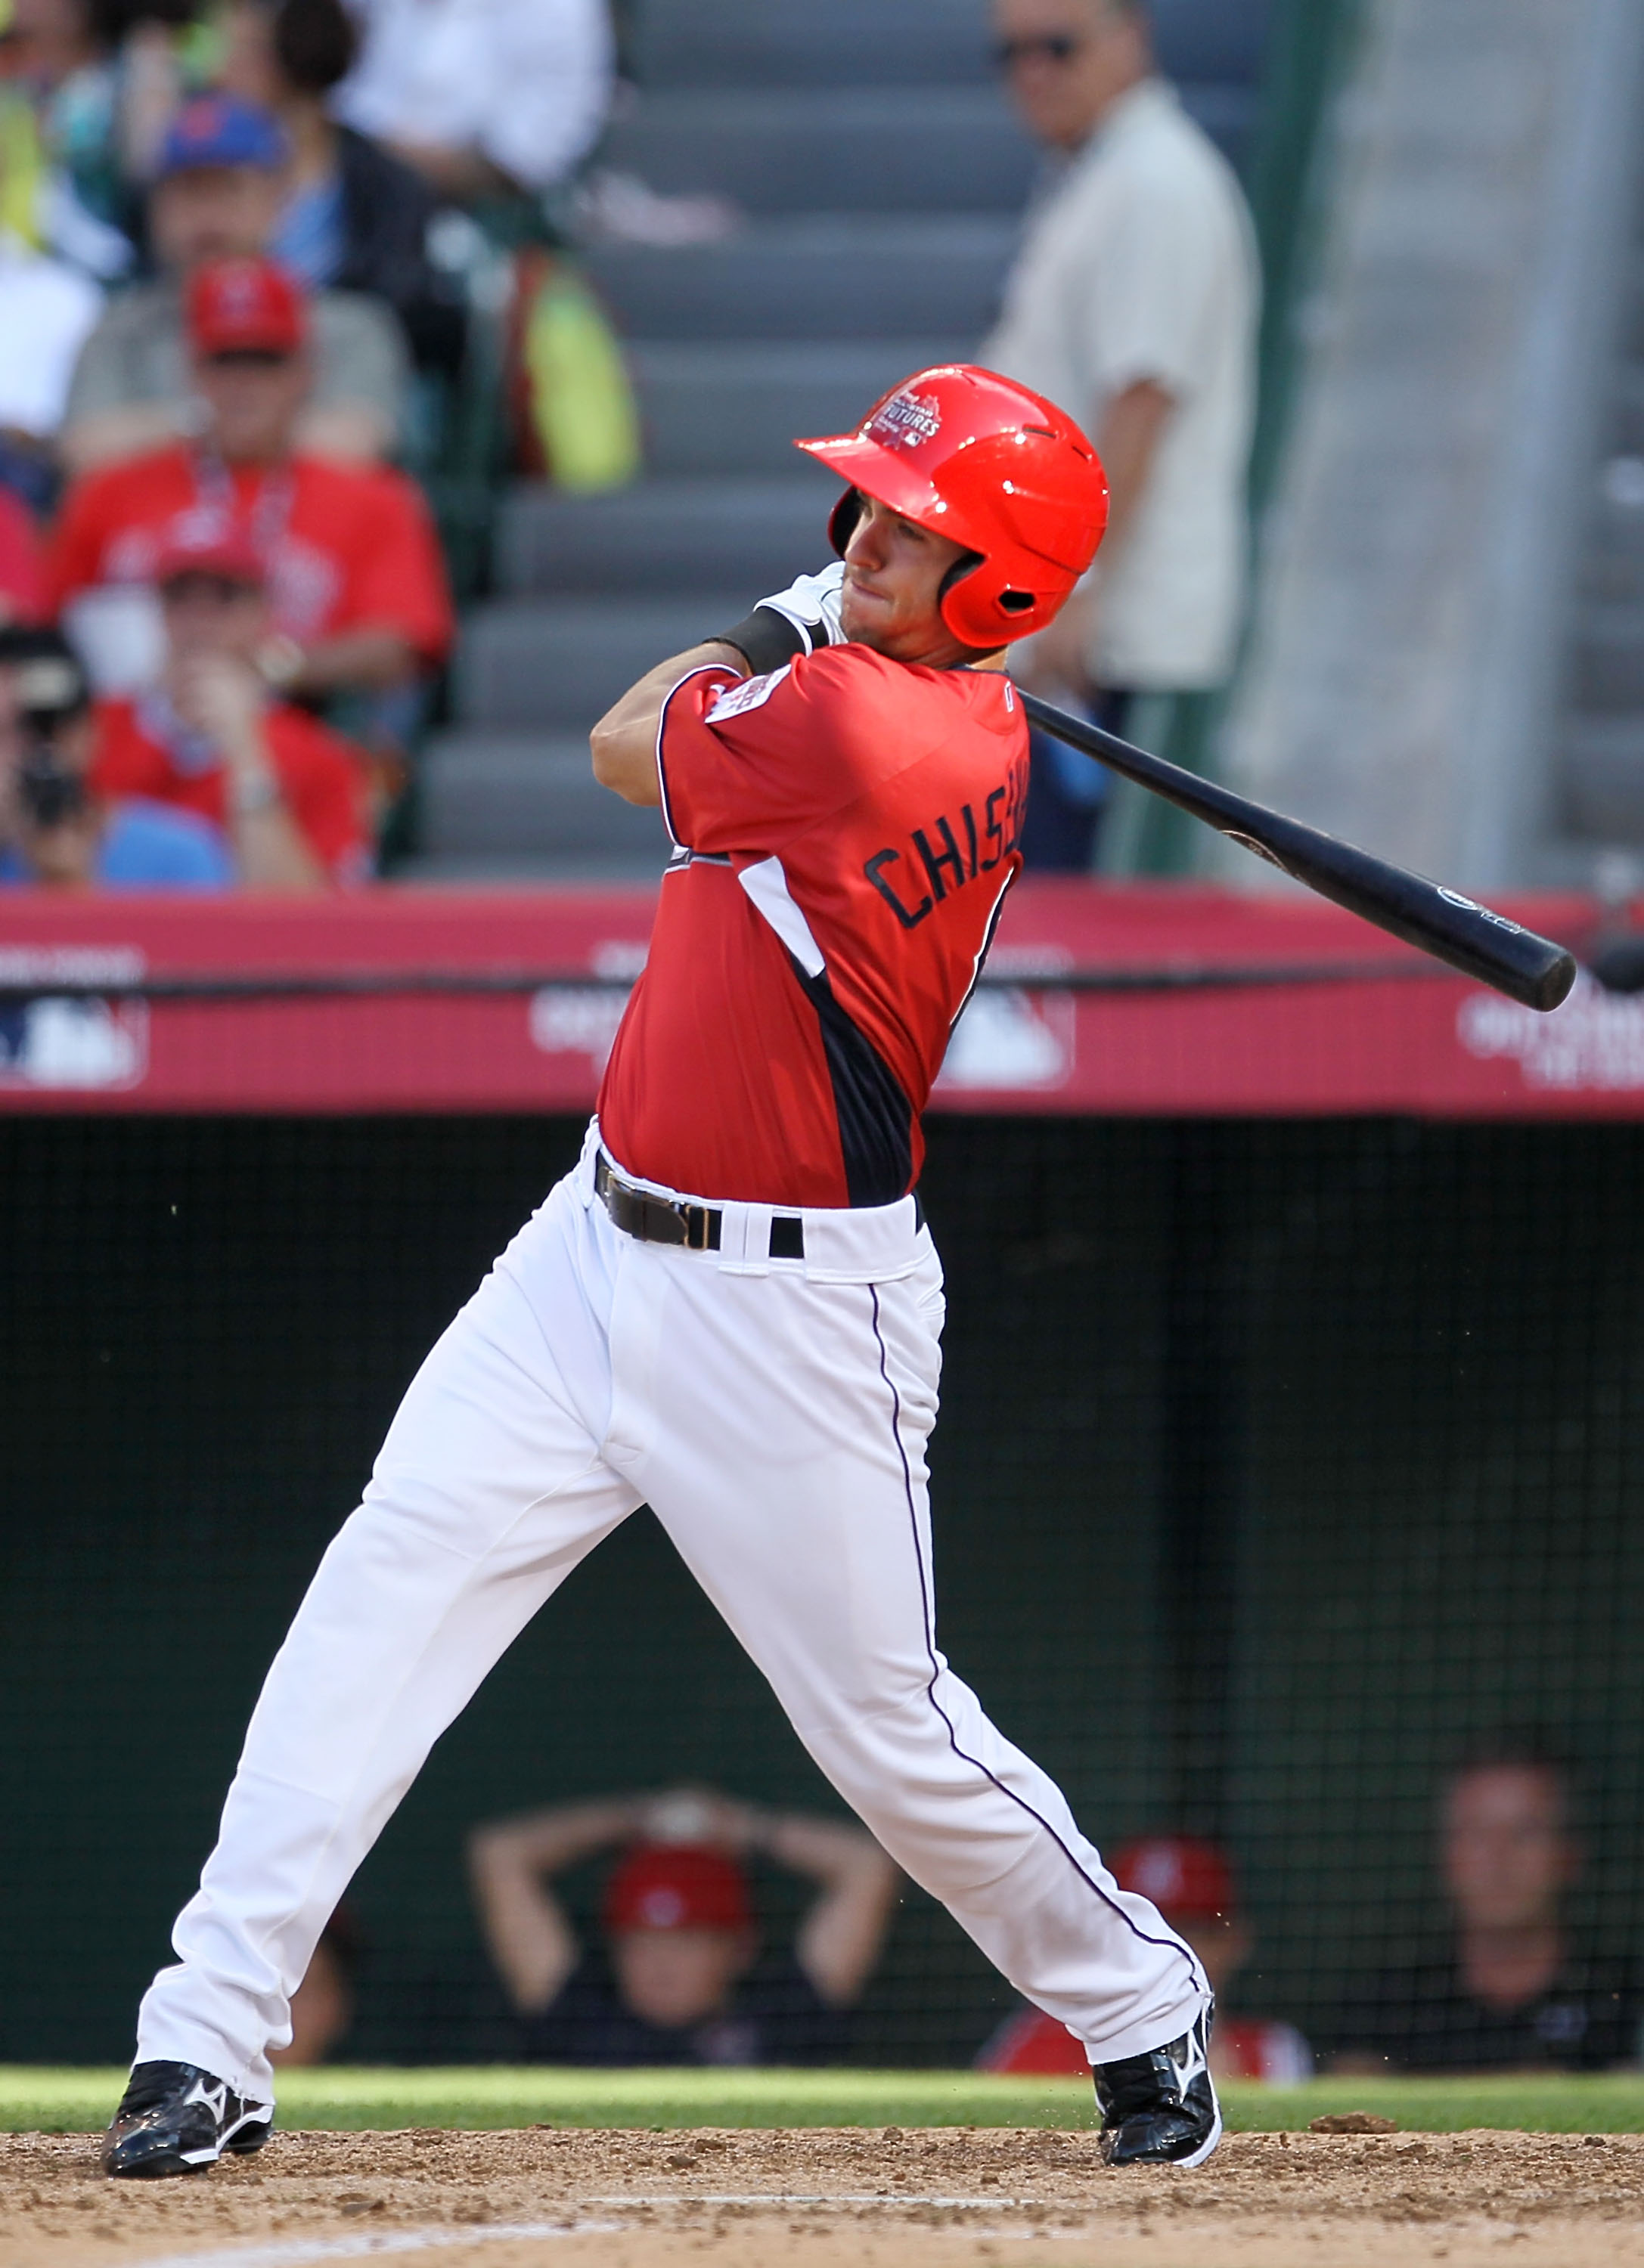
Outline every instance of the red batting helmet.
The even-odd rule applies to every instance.
[[[945,535],[977,556],[951,574],[941,598],[941,617],[953,635],[967,645],[985,652],[1046,627],[1089,566],[1104,532],[1108,513],[1108,486],[1097,453],[1074,423],[1051,403],[1014,381],[978,367],[950,364],[918,372],[881,399],[855,434],[796,443],[851,483],[829,524],[835,548],[843,553],[856,518],[858,492],[868,495],[918,525]]]

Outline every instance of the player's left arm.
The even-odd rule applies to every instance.
[[[593,729],[591,745],[595,779],[631,803],[656,806],[662,801],[656,741],[662,712],[670,694],[692,670],[704,666],[726,666],[742,677],[771,673],[800,656],[840,641],[839,596],[844,573],[843,562],[834,562],[818,575],[801,577],[783,592],[761,601],[744,620],[719,637],[664,662],[637,682]]]
[[[662,803],[662,792],[657,760],[657,738],[663,709],[675,688],[694,670],[712,666],[741,678],[750,674],[749,666],[741,652],[724,640],[715,638],[659,665],[634,684],[593,727],[589,738],[594,774],[597,782],[633,805],[657,807]]]

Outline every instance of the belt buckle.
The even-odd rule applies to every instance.
[[[711,1248],[709,1241],[712,1211],[706,1206],[681,1203],[675,1208],[683,1227],[685,1247],[692,1251],[705,1252]]]

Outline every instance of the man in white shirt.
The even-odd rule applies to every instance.
[[[364,41],[358,64],[338,90],[335,106],[340,117],[416,167],[442,196],[465,202],[517,192],[542,193],[564,178],[593,145],[603,125],[612,91],[615,43],[606,0],[360,0]]]
[[[1099,565],[1049,630],[1022,649],[1022,674],[1040,690],[1075,700],[1120,732],[1136,695],[1206,689],[1227,677],[1240,628],[1247,553],[1245,483],[1253,416],[1260,270],[1249,214],[1233,172],[1154,70],[1144,0],[993,0],[998,59],[1024,122],[1051,152],[1051,173],[1028,218],[999,323],[980,359],[1054,400],[1092,434],[1110,475],[1113,512]],[[1087,870],[1092,858],[1103,779],[1099,766],[1046,742],[1036,749],[1025,850],[1029,864]]]

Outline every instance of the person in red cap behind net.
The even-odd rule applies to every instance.
[[[363,878],[370,865],[370,835],[363,763],[350,746],[303,711],[272,700],[255,659],[270,632],[262,563],[243,535],[208,523],[174,532],[151,563],[165,626],[166,659],[160,681],[136,697],[100,703],[92,784],[103,796],[135,798],[192,813],[222,830],[242,884],[305,891]]]
[[[682,1789],[663,1796],[622,1796],[547,1809],[476,1829],[469,1840],[470,1874],[487,1946],[522,2022],[522,2051],[530,2060],[593,2065],[797,2064],[837,2060],[849,2046],[847,2013],[863,1992],[881,1948],[897,1881],[896,1869],[870,1834],[840,1821],[757,1809],[707,1790]],[[801,1918],[790,1952],[755,1966],[761,1950],[745,1865],[756,1856],[812,1881],[817,1894]],[[585,1951],[551,1883],[559,1873],[613,1846],[624,1846],[605,1884],[601,1911],[603,1948]]]
[[[1256,1940],[1242,1914],[1232,1866],[1217,1844],[1192,1837],[1159,1834],[1121,1845],[1113,1860],[1114,1875],[1122,1887],[1148,1898],[1194,1950],[1219,1997],[1249,1960]],[[1314,2058],[1308,2043],[1297,2029],[1284,2021],[1220,2013],[1213,2039],[1211,2066],[1218,2079],[1251,2079],[1282,2084],[1298,2083],[1314,2075]],[[1064,2024],[1031,2006],[1006,2020],[977,2058],[978,2068],[1020,2074],[1084,2074],[1088,2062],[1083,2047]]]
[[[1207,2056],[1213,1997],[1201,1962],[1145,1897],[1118,1886],[1051,1776],[1001,1734],[938,1647],[926,1445],[938,1415],[942,1267],[915,1193],[924,1156],[922,1115],[1017,872],[1028,766],[1026,717],[1003,663],[1011,641],[1048,625],[1089,566],[1106,522],[1106,482],[1095,449],[1063,410],[995,372],[954,364],[919,371],[869,409],[858,431],[800,444],[846,483],[828,523],[837,558],[646,673],[593,728],[594,777],[627,801],[660,809],[675,845],[645,967],[623,1012],[580,1160],[525,1225],[407,1388],[363,1501],[329,1547],[258,1701],[217,1845],[138,2015],[138,2054],[102,2159],[115,2178],[173,2176],[266,2141],[274,2118],[269,2050],[326,1916],[442,1734],[496,1661],[573,1569],[644,1503],[764,1676],[815,1762],[896,1862],[947,1909],[1020,1992],[1074,2029],[1087,2050],[1109,2165],[1205,2163],[1222,2132]],[[1001,1186],[989,1213],[1008,1219],[1021,1194]]]
[[[246,258],[208,264],[189,281],[186,303],[193,379],[204,413],[199,435],[87,475],[69,490],[49,556],[50,601],[58,611],[98,587],[152,585],[158,556],[180,534],[236,534],[263,563],[270,611],[269,633],[256,659],[268,681],[284,694],[316,700],[343,692],[384,695],[408,687],[445,654],[452,630],[449,600],[432,521],[414,483],[389,468],[345,465],[295,450],[295,427],[310,385],[307,309],[300,289],[271,261]]]

